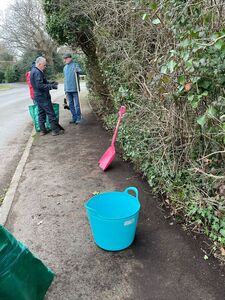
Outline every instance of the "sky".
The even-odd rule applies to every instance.
[[[1,25],[5,16],[5,11],[8,6],[15,1],[13,0],[0,0],[0,25]]]
[[[14,0],[0,0],[0,9],[2,13],[10,4],[14,2]]]

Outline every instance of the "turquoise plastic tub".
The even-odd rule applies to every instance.
[[[131,245],[134,239],[137,225],[140,208],[140,204],[138,198],[138,192],[137,188],[133,187],[129,187],[122,192],[108,192],[97,195],[93,197],[84,205],[86,209],[92,232],[95,243],[101,248],[105,250],[112,251],[118,251],[126,248]],[[134,192],[135,196],[129,194],[130,190]]]

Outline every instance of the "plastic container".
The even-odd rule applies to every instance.
[[[33,255],[27,247],[19,241],[5,228],[0,223],[0,300],[43,300],[48,289],[54,277],[54,273],[46,266],[37,257]]]
[[[126,248],[131,245],[134,239],[137,225],[140,208],[140,204],[138,198],[138,192],[137,188],[133,187],[129,187],[122,192],[108,192],[97,195],[93,197],[84,205],[86,209],[92,232],[95,243],[101,248],[105,250],[112,251],[118,251]],[[134,192],[135,196],[129,194],[130,190]]]
[[[36,105],[30,105],[29,107],[29,111],[35,127],[36,132],[39,132],[40,130],[40,128],[38,118],[38,106]],[[57,103],[53,103],[53,108],[56,115],[56,118],[59,123],[59,104]],[[49,122],[48,116],[47,116],[45,125],[46,129],[51,130],[51,126]]]

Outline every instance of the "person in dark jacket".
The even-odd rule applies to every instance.
[[[58,135],[64,133],[64,129],[59,125],[54,111],[53,106],[51,101],[50,90],[58,88],[58,83],[54,82],[48,82],[43,72],[46,67],[46,59],[43,57],[38,57],[35,62],[35,67],[32,68],[30,75],[30,81],[34,91],[34,99],[38,106],[39,113],[39,117],[40,135],[44,135],[48,133],[48,132],[45,126],[46,120],[46,116],[48,116],[52,131],[52,135]]]

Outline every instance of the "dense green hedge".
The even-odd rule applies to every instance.
[[[128,108],[119,135],[119,142],[123,150],[124,158],[133,162],[138,170],[144,174],[153,190],[163,194],[167,202],[171,205],[172,213],[182,215],[195,230],[204,231],[215,243],[215,248],[225,245],[225,105],[224,89],[225,77],[225,64],[224,60],[225,48],[225,21],[223,4],[212,4],[212,1],[194,1],[172,0],[162,1],[140,0],[118,1],[113,0],[101,1],[88,0],[84,2],[74,1],[69,12],[65,9],[68,0],[62,0],[60,4],[55,0],[45,0],[46,7],[58,6],[52,14],[50,9],[46,9],[49,32],[59,41],[70,43],[68,36],[63,30],[58,30],[56,24],[59,16],[62,29],[68,28],[71,12],[74,12],[75,21],[79,23],[79,31],[73,31],[77,41],[71,40],[71,46],[77,45],[82,37],[82,23],[87,32],[93,31],[90,37],[95,48],[100,68],[103,72],[104,84],[107,84],[111,99],[111,108],[107,110],[109,102],[105,103],[91,90],[92,100],[108,128],[115,128],[117,113],[121,103]],[[94,82],[93,73],[89,72],[89,81]],[[68,34],[73,35],[72,28]]]
[[[219,245],[225,245],[225,129],[225,101],[224,94],[225,72],[225,44],[224,17],[222,13],[218,15],[217,7],[192,1],[188,4],[183,1],[171,1],[162,6],[152,2],[136,1],[136,6],[121,5],[114,10],[115,16],[111,11],[111,23],[108,19],[101,22],[95,32],[98,45],[98,52],[104,73],[113,96],[115,111],[123,103],[129,108],[120,132],[119,140],[124,152],[124,158],[133,161],[138,169],[146,176],[151,187],[156,191],[164,194],[174,213],[182,214],[196,230],[203,231]],[[116,123],[116,114],[105,116],[105,121],[108,127],[113,128]],[[116,19],[119,11],[120,20]],[[113,22],[119,24],[112,26]]]

